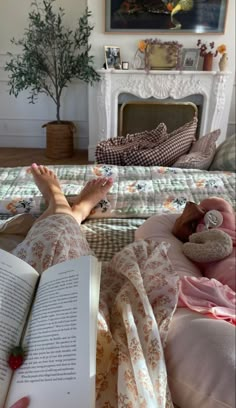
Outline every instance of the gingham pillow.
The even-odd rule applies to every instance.
[[[236,172],[236,135],[234,134],[229,137],[227,137],[225,141],[220,145],[218,147],[213,161],[210,167],[210,170],[220,170],[227,171]]]
[[[208,169],[214,157],[216,150],[216,142],[220,134],[220,129],[213,131],[206,135],[199,138],[193,145],[189,153],[178,158],[178,160],[172,165],[175,167],[182,168],[203,169]]]
[[[160,123],[156,128],[150,131],[146,131],[138,133],[132,134],[128,134],[124,137],[111,138],[105,141],[99,143],[96,148],[95,155],[97,163],[101,163],[117,165],[124,165],[124,153],[127,151],[135,151],[146,148],[151,148],[158,145],[167,138],[167,129],[165,123]]]
[[[96,162],[96,163],[103,164],[105,164],[124,165],[123,156],[123,150],[124,152],[123,146],[111,146],[99,143],[96,148],[95,154]]]
[[[146,130],[144,131],[139,133],[129,134],[126,135],[125,139],[129,141],[135,142],[135,149],[137,150],[142,149],[146,149],[150,148],[155,147],[160,144],[168,138],[167,128],[165,124],[166,123],[161,122],[155,129],[148,131],[150,130]]]
[[[194,117],[194,119],[169,134],[167,140],[166,140],[155,148],[138,151],[129,151],[125,152],[124,162],[127,165],[154,166],[154,165],[163,166],[171,166],[175,162],[177,158],[184,154],[188,152],[192,144],[192,143],[196,141],[195,137],[197,126],[197,117]]]

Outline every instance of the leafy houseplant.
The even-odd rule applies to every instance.
[[[10,87],[9,93],[17,97],[20,92],[29,88],[30,94],[28,98],[30,103],[35,103],[39,94],[43,93],[49,96],[53,100],[56,105],[56,120],[45,125],[47,130],[47,148],[46,153],[48,157],[57,158],[72,156],[73,150],[73,134],[74,126],[72,122],[61,121],[60,113],[62,92],[74,78],[81,80],[92,85],[94,82],[99,80],[99,76],[93,67],[93,57],[88,54],[91,47],[88,42],[93,27],[89,23],[89,19],[91,12],[86,8],[84,15],[80,18],[77,27],[73,30],[64,26],[63,22],[64,10],[61,8],[54,12],[53,6],[54,0],[43,0],[40,4],[37,0],[32,2],[28,18],[29,22],[28,28],[24,32],[23,38],[19,40],[11,39],[12,43],[22,48],[21,54],[13,56],[10,52],[11,60],[6,63],[5,70],[9,72],[9,80],[8,84]]]

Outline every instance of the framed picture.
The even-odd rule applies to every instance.
[[[200,34],[213,33],[223,33],[225,28],[228,0],[213,0],[209,1],[205,0],[191,0],[170,2],[161,0],[148,0],[144,2],[140,0],[105,0],[105,32],[108,33],[114,32],[119,33],[139,33],[148,32],[155,33],[159,32],[169,34],[174,34],[174,32],[183,33],[196,33]]]
[[[106,67],[107,69],[111,68],[115,68],[121,69],[121,60],[120,51],[120,47],[114,46],[104,46],[105,54],[105,61]]]
[[[152,70],[168,70],[175,69],[178,63],[180,54],[180,47],[174,42],[167,42],[155,43],[154,44],[152,40],[148,40],[148,43],[146,48],[147,54],[146,58],[147,62],[148,68]]]
[[[200,50],[196,48],[184,48],[182,51],[182,56],[181,69],[184,70],[193,70],[193,71],[197,70],[200,53]]]

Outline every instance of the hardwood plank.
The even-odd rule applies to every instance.
[[[31,148],[0,148],[0,167],[8,167],[29,166],[34,162],[38,164],[48,165],[75,164],[88,164],[88,151],[82,150],[76,150],[71,158],[57,159],[51,159],[45,156],[45,149]]]

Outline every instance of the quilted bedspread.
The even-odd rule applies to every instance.
[[[67,195],[69,200],[79,193],[87,181],[95,177],[110,176],[114,177],[114,183],[106,199],[100,202],[98,206],[92,211],[90,218],[147,218],[154,214],[174,212],[182,212],[186,202],[190,200],[198,203],[205,198],[211,196],[218,196],[224,198],[236,208],[235,191],[235,174],[228,172],[208,171],[161,167],[146,167],[130,166],[126,167],[94,164],[90,165],[50,166],[56,173],[61,183],[63,191]],[[0,168],[0,218],[7,218],[18,213],[31,213],[37,216],[44,210],[45,204],[43,199],[26,167],[16,168]]]

